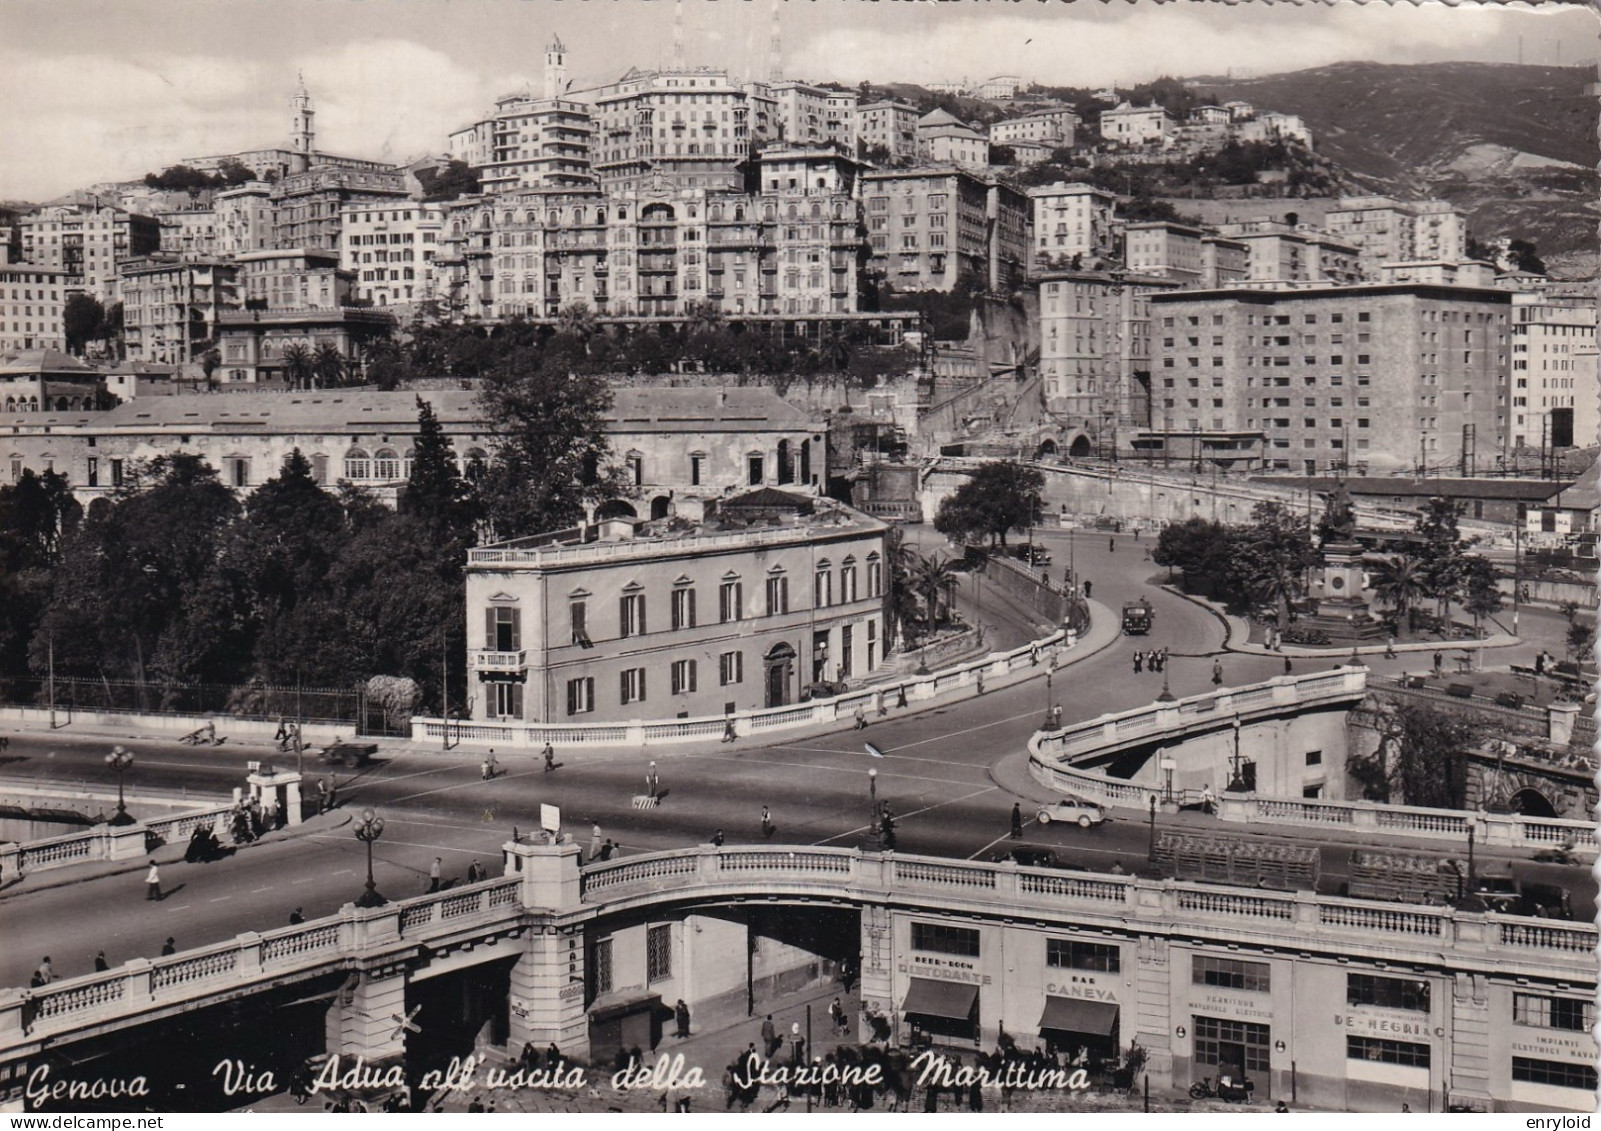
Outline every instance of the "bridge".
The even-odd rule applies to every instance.
[[[1424,1111],[1443,1092],[1476,1106],[1589,1110],[1594,1092],[1518,1079],[1514,997],[1594,998],[1593,925],[1119,875],[802,846],[705,846],[580,867],[574,843],[506,843],[503,876],[465,887],[368,909],[348,905],[333,916],[0,996],[0,1072],[40,1062],[114,1064],[129,1037],[180,1017],[203,1030],[219,1008],[248,1011],[253,1000],[313,1004],[327,1052],[419,1063],[424,1039],[428,1055],[553,1042],[579,1060],[607,1056],[601,1009],[643,1017],[679,996],[701,1015],[732,992],[744,1010],[752,969],[730,970],[730,953],[822,966],[860,954],[863,1040],[884,1024],[896,1040],[932,1039],[970,1049],[993,1044],[1002,1031],[1023,1042],[1139,1039],[1150,1052],[1152,1086],[1181,1088],[1216,1069],[1217,1048],[1202,1035],[1232,1025],[1260,1055],[1259,1098],[1296,1093],[1302,1103],[1394,1110],[1405,1101]],[[1332,1036],[1375,1041],[1409,1033],[1405,1068],[1375,1074]],[[1591,1065],[1596,1051],[1585,1033],[1563,1033],[1574,1047],[1545,1057]],[[432,1004],[423,1041],[393,1021],[424,999]],[[1360,998],[1373,981],[1405,980],[1409,997]],[[455,1003],[463,1018],[444,1017],[442,1002]],[[1216,971],[1251,970],[1244,982]],[[220,1025],[211,1055],[223,1055]]]

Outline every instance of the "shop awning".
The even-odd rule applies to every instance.
[[[977,1001],[979,987],[973,984],[948,982],[914,977],[910,981],[910,987],[901,1007],[902,1014],[917,1014],[960,1021],[970,1020]]]
[[[1117,1024],[1120,1008],[1114,1003],[1051,996],[1047,996],[1044,1010],[1038,1029],[1105,1037],[1110,1036]]]

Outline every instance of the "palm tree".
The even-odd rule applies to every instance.
[[[569,334],[587,341],[596,331],[597,325],[594,315],[589,306],[581,301],[575,301],[562,306],[558,312],[556,325],[558,333]]]
[[[313,355],[303,343],[295,342],[285,348],[281,356],[287,381],[292,389],[301,389],[308,386],[313,369]]]
[[[724,321],[724,316],[719,305],[708,300],[702,300],[688,304],[685,311],[689,333],[712,333],[722,328]]]
[[[948,615],[950,599],[958,584],[953,561],[942,556],[936,552],[931,556],[918,555],[913,571],[915,586],[924,598],[925,606],[925,630],[932,632],[942,619],[942,610]]]
[[[345,357],[335,344],[323,342],[317,345],[310,362],[312,372],[321,386],[325,388],[337,387],[342,384],[346,372]]]
[[[1408,555],[1397,555],[1381,562],[1373,569],[1373,589],[1381,604],[1394,610],[1397,621],[1402,621],[1415,603],[1426,595],[1426,583],[1422,568],[1418,560]]]

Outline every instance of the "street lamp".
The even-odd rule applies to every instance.
[[[124,795],[124,773],[134,762],[133,754],[120,745],[116,745],[105,757],[105,763],[117,772],[118,786],[117,812],[108,823],[113,826],[127,826],[137,822],[126,810]]]
[[[1157,796],[1153,793],[1149,798],[1149,829],[1148,864],[1151,868],[1155,868]]]
[[[870,799],[876,801],[876,781],[878,774],[877,768],[870,768],[868,771]]]
[[[1241,722],[1237,715],[1233,721],[1233,751],[1231,780],[1228,788],[1228,792],[1245,792],[1246,788],[1241,771],[1241,752],[1240,748],[1241,734]]]
[[[372,846],[381,837],[384,827],[384,821],[369,807],[362,812],[360,821],[354,829],[355,836],[366,845],[367,869],[365,889],[355,902],[357,907],[370,908],[383,906],[387,901],[376,889],[373,871]]]

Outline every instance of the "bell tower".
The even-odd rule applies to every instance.
[[[567,86],[567,72],[564,46],[558,36],[554,36],[545,53],[544,62],[544,97],[548,100],[558,99],[564,94]]]
[[[314,114],[309,93],[300,74],[298,89],[292,100],[294,115],[291,144],[293,152],[291,172],[305,172],[311,167],[314,151]]]

